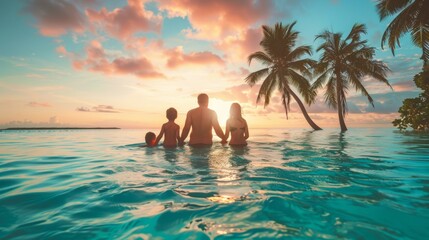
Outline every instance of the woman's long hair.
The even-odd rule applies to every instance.
[[[244,121],[243,117],[242,116],[241,108],[240,104],[236,103],[232,103],[230,109],[230,119],[236,119],[240,121]]]

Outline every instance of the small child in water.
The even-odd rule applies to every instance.
[[[234,146],[246,146],[247,144],[246,140],[248,139],[249,135],[248,126],[246,121],[242,116],[241,110],[241,106],[237,103],[233,103],[230,108],[230,118],[227,120],[226,125],[225,138],[223,141],[225,143],[229,136],[230,133],[231,135],[231,139],[229,143],[229,145]]]
[[[155,145],[157,145],[165,133],[165,135],[163,145],[166,148],[172,148],[177,147],[177,144],[180,139],[180,126],[178,125],[174,122],[177,117],[177,110],[174,108],[168,108],[166,112],[166,117],[169,121],[168,122],[163,124],[160,132],[157,138],[156,137]]]
[[[145,140],[147,148],[148,147],[152,147],[156,145],[155,143],[156,141],[156,135],[152,132],[147,132],[145,136]]]

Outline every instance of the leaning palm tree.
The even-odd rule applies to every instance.
[[[311,127],[317,131],[322,129],[312,121],[305,108],[302,102],[297,95],[291,88],[293,85],[308,103],[314,96],[315,92],[310,92],[311,85],[305,76],[311,76],[310,69],[317,62],[308,58],[301,58],[306,54],[311,55],[311,50],[310,46],[301,46],[294,48],[299,33],[293,30],[294,23],[284,26],[280,23],[275,24],[274,28],[267,26],[262,26],[264,36],[260,44],[263,50],[255,52],[248,56],[248,61],[250,66],[252,60],[257,60],[267,67],[249,74],[245,80],[251,87],[260,80],[264,78],[257,97],[256,102],[259,103],[263,97],[265,106],[269,105],[272,93],[278,89],[282,97],[282,101],[287,117],[290,110],[290,105],[291,97],[297,102],[305,118]]]
[[[326,31],[315,37],[324,41],[317,49],[317,52],[322,51],[320,59],[314,69],[314,73],[317,78],[311,87],[312,91],[315,91],[326,83],[325,101],[331,107],[338,110],[338,114],[341,131],[346,131],[347,129],[344,118],[347,111],[346,94],[350,87],[354,87],[356,91],[360,92],[365,96],[374,108],[373,100],[361,82],[363,77],[368,76],[384,83],[391,87],[386,77],[386,73],[390,70],[383,62],[374,60],[375,48],[366,46],[367,40],[361,40],[361,34],[366,34],[366,29],[365,25],[359,24],[355,24],[347,37],[344,40],[341,33],[334,33]]]
[[[427,66],[429,59],[429,0],[378,0],[377,7],[380,18],[382,20],[389,16],[399,13],[388,26],[382,37],[382,48],[387,40],[387,42],[394,55],[396,45],[400,46],[399,38],[407,32],[411,32],[413,43],[422,49],[422,56],[421,58],[424,62],[424,67]]]

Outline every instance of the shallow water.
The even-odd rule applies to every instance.
[[[352,129],[342,135],[336,128],[316,132],[294,129],[252,130],[248,148],[240,149],[214,144],[211,148],[193,149],[187,146],[173,150],[137,147],[144,137],[145,130],[21,131],[0,132],[0,239],[190,239],[237,239],[294,237],[298,238],[397,239],[429,239],[429,135],[409,134],[400,133],[392,129]]]

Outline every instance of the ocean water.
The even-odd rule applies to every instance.
[[[300,129],[251,130],[248,148],[234,149],[216,143],[211,148],[194,149],[187,146],[173,150],[166,150],[161,147],[151,148],[138,147],[144,138],[145,130],[0,131],[0,239],[265,239],[276,238],[321,239],[429,239],[429,135],[401,133],[393,129],[363,129],[356,128],[342,134],[336,128],[316,132]]]

